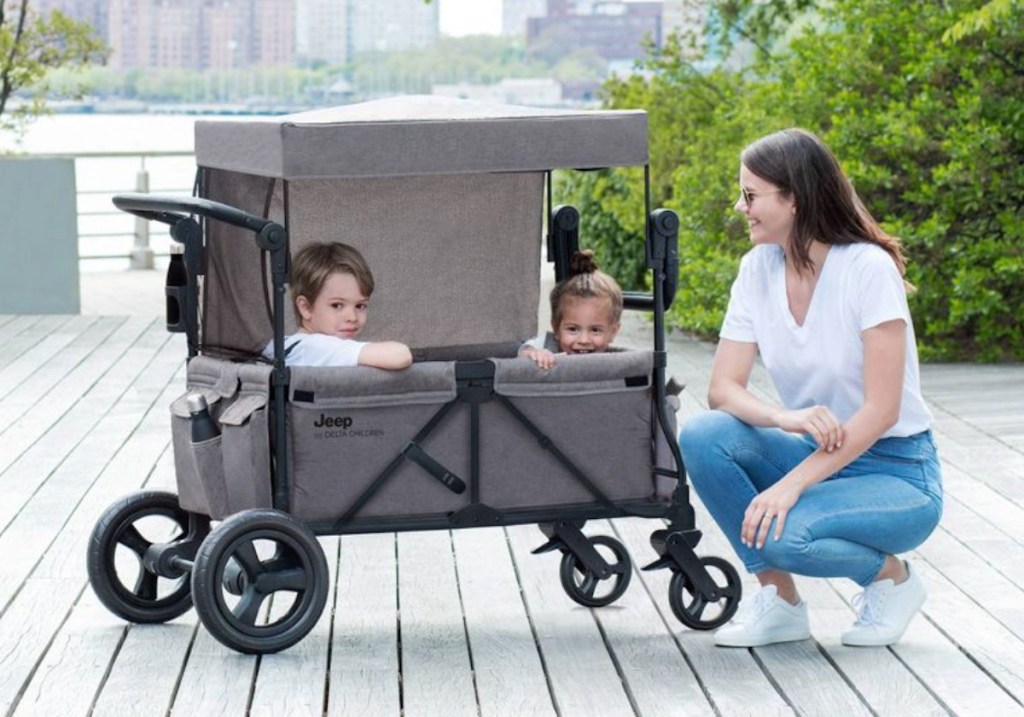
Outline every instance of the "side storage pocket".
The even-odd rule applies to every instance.
[[[206,503],[208,507],[208,514],[216,520],[225,517],[230,513],[227,509],[227,492],[225,483],[224,464],[222,454],[222,436],[218,436],[207,441],[191,444],[196,473],[201,477]]]
[[[239,382],[237,364],[206,357],[195,357],[189,361],[187,369],[187,391],[170,405],[173,451],[179,504],[184,510],[221,518],[226,506],[223,463],[221,452],[221,438],[217,438],[194,446],[191,441],[191,423],[186,399],[190,393],[201,393],[206,399],[211,416],[217,421],[227,405],[231,403],[237,393]]]
[[[227,512],[232,513],[247,509],[272,507],[269,433],[267,404],[268,396],[264,394],[243,395],[221,415],[224,466]]]

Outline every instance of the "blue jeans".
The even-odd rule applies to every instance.
[[[689,480],[751,574],[770,569],[817,577],[848,577],[864,587],[876,577],[888,555],[908,551],[920,545],[938,524],[942,510],[941,468],[930,430],[905,438],[882,438],[840,472],[806,490],[787,516],[782,537],[776,542],[771,532],[762,549],[747,547],[740,541],[744,512],[756,495],[773,485],[817,448],[812,439],[771,428],[753,427],[722,411],[709,411],[691,418],[681,431],[679,440]]]

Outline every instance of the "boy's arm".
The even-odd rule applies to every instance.
[[[358,365],[368,366],[392,370],[407,368],[413,361],[412,353],[408,346],[399,342],[391,341],[366,343],[359,352]]]

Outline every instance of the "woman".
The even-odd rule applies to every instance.
[[[739,617],[716,632],[716,645],[746,647],[810,638],[807,607],[798,594],[792,575],[851,578],[866,589],[855,601],[860,614],[841,640],[846,645],[888,645],[897,641],[925,600],[926,592],[914,568],[894,556],[919,546],[938,524],[942,505],[940,467],[930,431],[931,416],[921,397],[915,339],[903,281],[904,261],[898,240],[883,232],[859,200],[829,149],[811,132],[791,128],[760,139],[741,152],[740,196],[734,207],[747,218],[753,248],[743,258],[733,288],[712,370],[709,394],[710,411],[692,419],[680,434],[680,444],[691,480],[703,502],[762,586]],[[758,353],[784,405],[767,403],[749,389],[748,381]]]

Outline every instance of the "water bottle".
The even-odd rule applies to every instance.
[[[168,331],[178,330],[182,320],[180,298],[178,289],[188,285],[188,275],[183,258],[184,246],[177,242],[172,242],[170,248],[170,260],[167,271],[166,282],[166,319]]]
[[[216,423],[210,415],[205,397],[198,393],[191,393],[185,398],[191,418],[191,443],[199,443],[207,441],[221,435]]]

